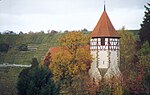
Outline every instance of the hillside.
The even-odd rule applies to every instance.
[[[9,48],[7,52],[0,52],[0,64],[4,63],[17,64],[30,64],[33,57],[36,57],[40,63],[46,53],[50,47],[58,46],[58,42],[57,41],[60,36],[64,35],[64,33],[51,34],[39,33],[33,33],[31,34],[15,35],[0,35],[0,47],[2,47],[2,44],[6,44],[9,45]],[[137,38],[138,36],[138,30],[126,30],[130,32],[132,32]],[[28,49],[29,50],[19,50],[19,47],[23,45],[26,45]],[[90,32],[84,32],[88,35],[89,35]],[[120,31],[119,29],[118,33]]]
[[[58,45],[57,40],[60,37],[58,36],[62,36],[62,34],[50,34],[38,33],[34,34],[36,33],[32,34],[28,34],[18,35],[0,35],[0,46],[1,48],[3,44],[5,44],[9,45],[9,48],[7,52],[0,52],[0,64],[4,63],[17,64],[29,64],[31,63],[31,59],[34,57],[36,57],[38,59],[39,63],[43,57],[47,51],[48,51],[49,47],[57,46]],[[22,51],[24,50],[19,50],[19,47],[23,45],[26,45],[28,49],[29,50]]]

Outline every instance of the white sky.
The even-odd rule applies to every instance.
[[[104,0],[0,0],[0,32],[2,32],[6,30],[11,30],[15,32],[23,31],[24,32],[34,31],[33,32],[44,30],[45,32],[50,29],[51,30],[63,31],[66,30],[79,30],[85,28],[89,30],[93,30],[103,11],[103,8]],[[139,29],[143,19],[145,10],[144,5],[146,5],[146,3],[150,1],[150,0],[106,0],[106,10],[116,30],[120,29],[123,25],[124,26],[128,29]]]

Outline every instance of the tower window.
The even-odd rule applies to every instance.
[[[101,38],[101,45],[105,45],[105,38]]]

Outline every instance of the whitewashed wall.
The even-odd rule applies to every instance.
[[[94,59],[91,65],[91,67],[89,71],[90,76],[93,78],[97,79],[101,79],[101,77],[100,72],[99,72],[97,67],[102,68],[108,68],[106,67],[110,66],[105,76],[106,77],[111,78],[109,77],[116,76],[120,76],[120,74],[121,74],[119,69],[120,59],[120,55],[119,46],[117,47],[117,51],[116,49],[114,50],[108,50],[108,48],[105,49],[107,50],[98,50],[98,51],[97,53],[97,50],[93,50],[93,49],[92,45],[90,48],[91,49],[91,53]],[[110,41],[111,44],[117,44],[117,41],[117,40],[120,40],[118,39],[110,39]],[[105,44],[109,43],[108,42],[108,39],[105,39],[106,43]],[[93,40],[91,40],[91,45],[94,44],[95,44],[97,43],[92,43]],[[112,43],[114,42],[111,42],[113,40],[113,41],[115,40],[116,42]],[[98,40],[100,40],[99,38]],[[96,55],[98,54],[98,56]],[[98,59],[96,58],[98,57]]]

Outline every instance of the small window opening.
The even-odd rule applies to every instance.
[[[105,45],[105,38],[101,38],[101,45]]]

